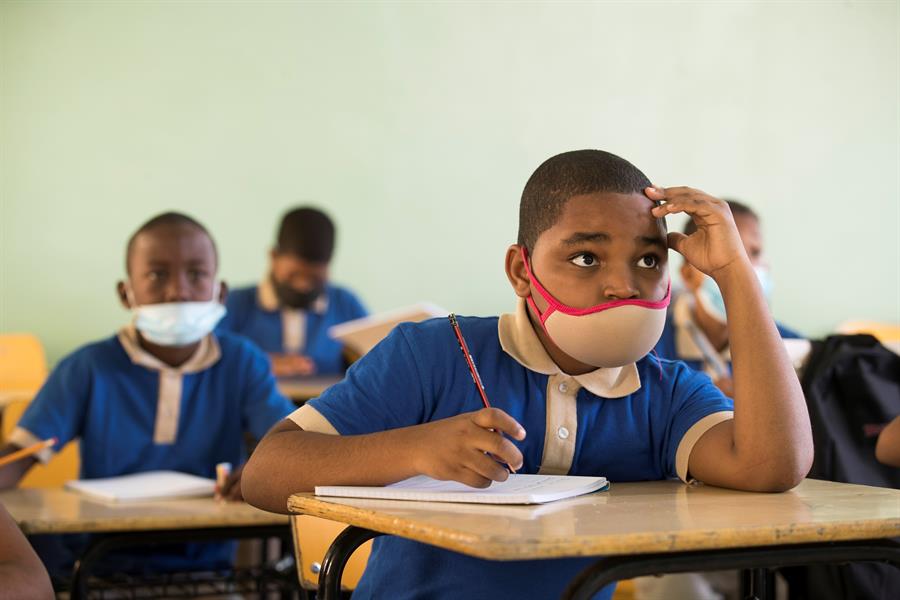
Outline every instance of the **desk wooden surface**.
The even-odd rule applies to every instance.
[[[343,376],[315,376],[309,377],[281,378],[277,380],[278,390],[285,396],[297,403],[304,402],[320,395],[329,387],[342,380]]]
[[[0,500],[25,534],[141,531],[169,529],[188,529],[288,524],[288,517],[262,511],[244,503],[220,503],[210,498],[203,498],[146,502],[106,503],[90,499],[81,494],[63,489],[17,489],[0,492]]]
[[[673,481],[612,484],[609,491],[536,506],[502,506],[316,497],[308,493],[292,495],[288,504],[292,513],[317,516],[389,534],[394,534],[481,558],[508,560],[597,555],[614,555],[880,538],[900,536],[900,491],[889,489],[807,480],[792,491],[779,494],[739,492],[708,486],[689,486]]]

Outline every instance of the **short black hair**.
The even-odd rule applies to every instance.
[[[218,264],[218,253],[215,241],[205,226],[195,219],[185,214],[177,212],[171,211],[155,216],[144,223],[132,234],[128,240],[127,244],[125,262],[126,260],[126,272],[130,274],[130,259],[134,244],[138,236],[159,227],[166,226],[190,226],[196,228],[208,237],[212,245],[216,264]]]
[[[331,260],[335,242],[335,227],[331,219],[322,211],[312,207],[300,207],[288,211],[282,218],[277,235],[275,251],[281,254],[289,254],[312,262],[327,263]]]
[[[635,166],[623,158],[601,150],[586,149],[562,153],[548,159],[535,170],[526,184],[521,197],[519,216],[518,242],[531,252],[539,236],[556,223],[566,202],[573,196],[602,192],[611,193],[643,193],[644,188],[652,185],[649,179]]]
[[[731,199],[725,199],[725,201],[728,205],[734,217],[743,216],[748,216],[758,221],[760,220],[756,212],[747,205],[737,200]],[[698,229],[692,219],[689,219],[686,223],[683,229],[683,233],[687,235],[693,234]]]

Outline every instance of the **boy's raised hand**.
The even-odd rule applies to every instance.
[[[682,254],[689,263],[707,275],[715,278],[718,271],[747,258],[729,207],[726,202],[713,197],[699,190],[683,186],[670,188],[648,187],[644,191],[649,199],[666,202],[652,209],[653,217],[662,218],[669,214],[686,213],[692,218],[697,227],[697,231],[689,236],[679,232],[669,232],[668,237],[669,247]]]
[[[525,438],[525,430],[518,422],[502,410],[495,408],[486,408],[409,428],[409,447],[415,471],[439,480],[454,480],[473,487],[482,488],[488,487],[492,481],[505,481],[509,474],[506,465],[518,470],[522,467],[523,457],[518,448],[505,438],[503,434],[520,441]]]

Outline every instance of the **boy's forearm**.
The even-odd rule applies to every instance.
[[[801,386],[773,321],[754,273],[748,261],[741,261],[715,277],[726,301],[735,393],[734,452],[744,465],[759,465],[760,475],[795,485],[807,473],[812,461],[813,445],[809,418]]]
[[[293,493],[311,491],[317,485],[385,485],[416,475],[409,448],[409,428],[356,436],[344,436],[307,432],[286,419],[263,438],[245,467],[242,478],[243,495],[246,501],[260,508],[273,512],[287,513],[287,498]]]

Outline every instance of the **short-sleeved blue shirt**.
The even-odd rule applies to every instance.
[[[305,311],[304,343],[299,352],[309,357],[315,362],[317,374],[326,375],[342,374],[345,368],[342,352],[342,345],[328,335],[328,329],[332,326],[368,315],[361,301],[347,288],[328,284],[324,294],[325,300],[323,309]],[[287,351],[283,334],[283,314],[278,306],[265,306],[261,303],[259,286],[252,286],[231,291],[226,300],[227,314],[218,327],[217,331],[231,331],[247,337],[266,353],[283,353]]]
[[[684,434],[704,416],[733,410],[733,403],[714,387],[707,376],[690,370],[681,363],[647,357],[635,364],[641,387],[624,397],[603,398],[580,387],[574,400],[577,416],[577,432],[569,475],[605,475],[612,483],[676,478],[676,452]],[[435,319],[416,324],[401,324],[380,344],[350,368],[345,379],[308,403],[342,435],[363,434],[425,423],[480,409],[482,405],[447,319]],[[387,536],[376,539],[365,573],[353,597],[358,599],[469,598],[486,600],[559,597],[567,583],[595,558],[499,562],[477,559],[397,537]],[[544,455],[547,414],[548,375],[527,368],[505,351],[498,334],[498,318],[459,318],[460,325],[483,380],[492,405],[513,416],[529,432],[524,442],[513,441],[524,455],[523,473],[537,473]],[[609,598],[612,588],[603,591],[597,598]]]
[[[207,340],[218,345],[219,357],[214,364],[197,372],[187,372],[181,375],[181,392],[177,428],[171,443],[155,443],[154,436],[161,373],[133,362],[118,336],[84,346],[61,361],[51,374],[20,420],[18,429],[39,439],[58,437],[60,448],[75,437],[80,440],[81,478],[100,478],[156,470],[174,470],[214,479],[216,463],[229,462],[236,466],[247,460],[243,433],[248,432],[260,439],[270,427],[292,411],[294,406],[277,391],[267,357],[248,341],[238,336],[225,333]],[[230,545],[196,544],[179,556],[153,556],[152,561],[161,569],[206,566],[227,555]]]

